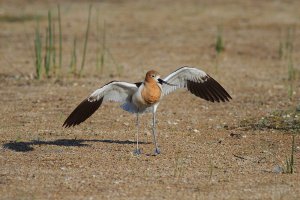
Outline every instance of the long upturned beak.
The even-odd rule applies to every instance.
[[[173,84],[171,84],[169,83],[159,78],[158,80],[157,78],[158,81],[161,85],[166,84],[170,86],[177,86]]]

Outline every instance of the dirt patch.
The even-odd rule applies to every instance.
[[[294,31],[292,60],[296,75],[299,71],[300,52],[299,39],[299,2],[261,1],[148,1],[109,1],[93,2],[92,20],[85,67],[81,78],[70,76],[69,67],[74,37],[78,40],[78,56],[80,61],[82,53],[89,3],[78,1],[61,1],[63,36],[63,67],[61,76],[49,79],[35,80],[34,56],[33,45],[36,20],[5,20],[5,16],[40,16],[41,30],[46,30],[48,8],[55,14],[57,3],[50,1],[0,1],[0,67],[0,94],[1,98],[0,113],[0,199],[300,199],[299,158],[299,120],[300,84],[299,77],[292,83],[293,91],[289,97],[288,60],[279,54],[280,41],[285,41],[290,26]],[[135,127],[135,116],[122,111],[116,103],[106,103],[89,119],[81,125],[70,129],[62,129],[62,123],[75,106],[96,88],[114,79],[134,82],[143,80],[145,74],[150,68],[159,71],[163,77],[183,65],[197,66],[208,73],[225,87],[233,98],[232,102],[221,104],[209,103],[182,90],[166,96],[159,106],[157,117],[158,137],[162,155],[152,156],[154,148],[150,130],[151,115],[141,115],[141,146],[143,154],[139,157],[133,156]],[[96,52],[98,47],[96,29],[96,9],[100,20],[105,20],[107,32],[107,45],[116,62],[122,66],[121,73],[112,60],[108,60],[102,73],[97,72]],[[295,133],[295,174],[278,173],[278,167],[285,167],[286,158],[291,155],[292,133]],[[218,57],[215,52],[215,42],[220,25],[225,49]]]

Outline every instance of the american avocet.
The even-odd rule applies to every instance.
[[[181,67],[163,79],[161,79],[159,73],[153,70],[147,72],[144,82],[130,83],[118,81],[113,81],[96,90],[88,97],[80,103],[64,122],[63,126],[68,127],[77,125],[89,118],[100,106],[104,101],[112,101],[121,102],[121,108],[129,112],[136,114],[136,122],[137,126],[136,139],[136,148],[133,153],[137,155],[141,153],[139,147],[139,113],[152,112],[153,116],[152,121],[152,130],[153,140],[155,147],[155,155],[160,153],[157,142],[155,123],[155,114],[160,101],[164,95],[166,95],[174,91],[179,88],[186,88],[193,94],[208,101],[214,102],[227,101],[232,98],[219,83],[203,71],[195,68],[187,67]]]

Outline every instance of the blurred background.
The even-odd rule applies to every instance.
[[[300,32],[300,1],[294,0],[242,0],[188,0],[184,1],[176,0],[123,1],[113,0],[94,1],[64,0],[57,1],[25,0],[0,0],[0,114],[0,144],[0,198],[15,199],[22,197],[29,199],[96,198],[163,199],[248,199],[300,199],[299,178],[295,175],[281,175],[297,172],[299,155],[300,105]],[[131,155],[134,143],[134,117],[121,110],[118,104],[105,104],[85,123],[75,129],[61,129],[62,123],[75,106],[95,89],[112,80],[122,80],[132,82],[142,81],[147,71],[153,68],[164,77],[178,68],[185,65],[194,66],[205,71],[218,81],[234,99],[228,104],[212,104],[199,99],[182,90],[165,97],[158,110],[158,124],[159,140],[163,154],[157,157],[146,155],[136,158]],[[149,116],[143,115],[142,152],[152,152]]]

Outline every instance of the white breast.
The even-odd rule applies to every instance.
[[[132,103],[136,105],[139,108],[143,108],[148,107],[147,104],[142,97],[141,93],[144,87],[144,84],[143,84],[138,88],[137,92],[135,92],[132,98]]]

